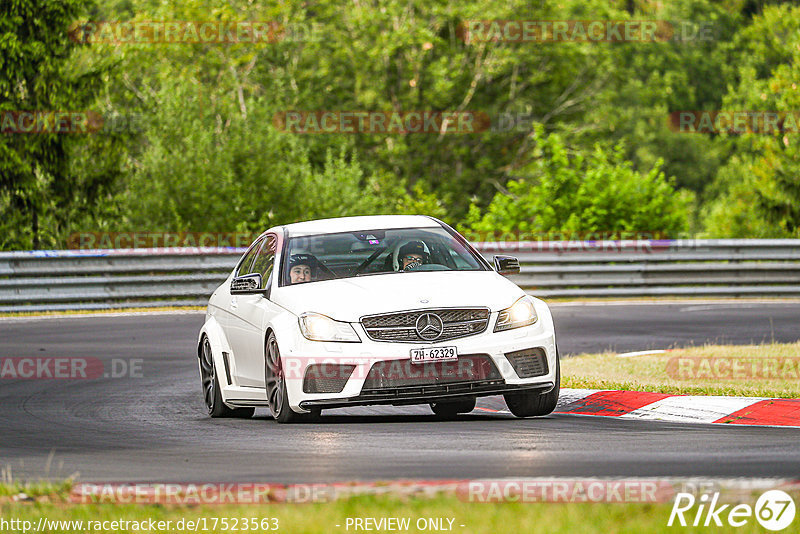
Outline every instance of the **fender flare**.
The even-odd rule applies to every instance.
[[[222,352],[232,352],[222,327],[214,316],[210,316],[201,328],[198,335],[197,346],[197,356],[199,361],[201,344],[204,337],[207,337],[210,342],[216,373],[220,383],[220,392],[225,403],[225,390],[228,383],[227,376],[232,373],[226,372],[222,356]]]

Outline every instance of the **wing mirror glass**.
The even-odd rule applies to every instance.
[[[261,293],[263,292],[262,285],[262,276],[258,273],[253,273],[236,277],[232,280],[230,290],[231,294],[250,294]]]
[[[519,261],[516,257],[508,256],[501,256],[497,255],[493,257],[495,269],[499,274],[506,276],[520,273],[520,266]]]

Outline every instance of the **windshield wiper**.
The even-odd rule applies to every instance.
[[[396,274],[402,272],[406,272],[404,271],[380,271],[376,272],[364,273],[359,273],[353,276],[357,277],[364,276],[368,276],[384,274]]]

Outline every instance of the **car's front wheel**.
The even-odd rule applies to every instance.
[[[512,414],[518,417],[542,416],[547,415],[553,412],[557,404],[560,390],[560,359],[557,351],[556,356],[556,374],[554,387],[550,392],[542,394],[534,392],[532,393],[521,393],[505,394],[504,397],[507,405]]]
[[[468,413],[474,410],[476,405],[476,398],[472,397],[472,398],[461,399],[453,401],[448,401],[431,403],[430,406],[434,414],[442,418],[452,418],[460,414]]]
[[[266,341],[265,354],[265,382],[268,406],[273,416],[279,423],[290,423],[305,422],[313,420],[319,415],[319,411],[303,414],[295,413],[289,405],[285,374],[275,334],[271,332]]]
[[[223,403],[220,385],[213,358],[213,352],[208,338],[204,337],[201,346],[199,357],[199,362],[201,381],[205,404],[209,414],[213,418],[231,417],[238,418],[249,418],[253,416],[255,408],[238,408],[234,409],[230,408]]]

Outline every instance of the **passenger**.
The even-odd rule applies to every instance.
[[[314,281],[314,274],[312,269],[312,265],[316,265],[316,258],[308,254],[295,254],[290,257],[289,264],[289,270],[290,284],[296,284]]]

